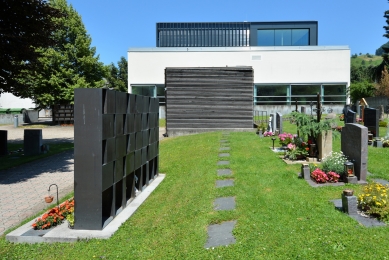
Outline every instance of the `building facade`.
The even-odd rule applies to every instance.
[[[350,50],[348,46],[318,46],[318,23],[314,21],[298,21],[296,22],[248,22],[226,23],[157,23],[156,28],[156,48],[130,48],[128,52],[129,90],[132,93],[160,97],[160,107],[165,106],[165,67],[252,67],[254,72],[253,94],[252,98],[254,109],[262,111],[288,113],[295,109],[295,101],[300,106],[306,106],[308,114],[310,101],[316,101],[317,92],[321,94],[323,106],[332,109],[339,114],[347,100],[346,91],[350,84]],[[164,115],[163,108],[160,114]]]

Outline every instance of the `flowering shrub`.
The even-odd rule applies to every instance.
[[[339,181],[340,175],[335,172],[330,171],[330,172],[327,173],[328,181],[331,182],[335,183]]]
[[[323,158],[322,163],[322,167],[323,171],[327,172],[334,172],[339,174],[343,174],[344,168],[344,164],[347,160],[346,156],[341,152],[331,152],[330,154]]]
[[[266,133],[265,131],[263,135],[266,137],[270,136],[274,136],[275,134],[274,133],[270,131],[266,131]]]
[[[289,133],[283,133],[278,135],[280,141],[279,142],[281,146],[287,146],[288,144],[293,142],[294,136],[293,134]]]
[[[53,226],[56,226],[62,223],[65,218],[74,210],[74,201],[73,199],[69,199],[59,205],[59,210],[57,206],[53,208],[44,214],[43,214],[41,218],[36,219],[35,223],[31,224],[34,229],[47,229]]]
[[[340,121],[344,121],[344,114],[340,114],[342,115],[339,115],[339,119]]]
[[[389,147],[389,140],[384,140],[383,143],[383,147]]]
[[[318,183],[324,183],[328,181],[328,177],[326,173],[318,168],[317,168],[311,173],[311,177]]]
[[[389,221],[389,213],[388,196],[387,194],[389,189],[388,185],[383,185],[379,183],[374,183],[374,182],[367,185],[363,188],[363,193],[358,196],[358,206],[369,214],[375,216],[384,221]]]

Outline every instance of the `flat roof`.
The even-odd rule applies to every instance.
[[[349,46],[268,46],[264,47],[254,46],[248,46],[246,47],[154,47],[134,48],[132,47],[128,49],[128,52],[234,52],[267,51],[314,51],[337,50],[350,50]]]

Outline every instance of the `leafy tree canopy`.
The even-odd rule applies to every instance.
[[[128,92],[128,65],[127,60],[123,57],[121,57],[117,64],[118,66],[117,68],[114,63],[111,63],[108,67],[108,74],[107,78],[109,86],[109,87],[120,91],[127,92]]]
[[[58,18],[62,16],[60,11],[48,5],[47,0],[2,0],[0,11],[0,58],[1,62],[0,69],[0,94],[3,92],[9,92],[18,95],[25,87],[16,83],[15,79],[23,69],[31,69],[40,55],[40,52],[35,52],[35,48],[44,48],[54,45],[53,39],[50,37],[57,28],[57,24],[54,22],[54,18]]]
[[[96,54],[96,49],[91,46],[91,38],[87,33],[81,18],[79,14],[74,10],[72,6],[67,4],[66,0],[50,0],[50,6],[57,9],[66,14],[66,17],[53,18],[53,21],[59,25],[58,29],[52,33],[51,38],[56,44],[47,48],[37,48],[36,52],[40,54],[36,70],[24,70],[22,75],[18,80],[20,84],[28,86],[20,96],[32,98],[39,107],[46,107],[55,104],[72,103],[74,99],[74,88],[87,88],[102,87],[104,83],[103,79],[106,75],[106,70]]]

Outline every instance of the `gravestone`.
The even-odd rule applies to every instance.
[[[276,128],[275,130],[275,119],[274,114],[270,114],[268,125],[267,131],[270,132],[275,132]]]
[[[380,120],[383,120],[384,118],[384,112],[385,114],[384,106],[382,105],[380,105],[380,110],[379,108],[380,113],[380,117],[379,115]]]
[[[349,109],[346,114],[345,117],[344,122],[346,123],[344,124],[351,123],[356,123],[356,113],[353,111]]]
[[[8,151],[7,150],[7,130],[0,130],[0,156],[4,156],[7,155]]]
[[[42,129],[24,129],[24,154],[28,156],[31,155],[36,155],[41,153],[42,139]]]
[[[332,130],[327,130],[329,131],[323,131],[321,135],[320,133],[317,139],[318,149],[318,158],[321,162],[321,160],[332,152]]]
[[[379,111],[378,109],[370,108],[365,108],[364,113],[364,126],[368,128],[368,131],[372,131],[371,132],[373,135],[373,137],[379,137]]]
[[[283,117],[281,113],[277,112],[276,115],[276,129],[280,130],[279,131],[279,133],[283,133]]]
[[[359,181],[366,182],[367,168],[368,144],[368,128],[362,125],[358,124],[347,124],[342,128],[341,137],[341,150],[348,160],[354,162],[354,168],[355,174]]]
[[[301,108],[301,113],[304,114],[306,113],[306,111],[305,107],[301,106],[300,110]]]

